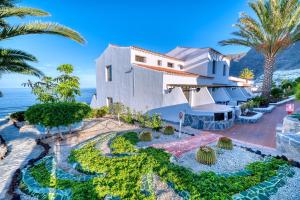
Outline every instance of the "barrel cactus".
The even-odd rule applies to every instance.
[[[148,131],[140,133],[139,137],[140,141],[146,141],[144,142],[148,141],[152,141],[152,133]]]
[[[233,148],[233,144],[231,139],[227,137],[223,137],[219,138],[217,146],[220,148],[228,150],[232,150]]]
[[[198,151],[196,156],[196,160],[200,163],[207,165],[212,165],[216,163],[216,154],[214,150],[210,147],[206,146],[201,146],[203,147],[200,147]]]
[[[164,129],[163,134],[166,135],[173,135],[174,134],[174,130],[173,126],[166,126]]]

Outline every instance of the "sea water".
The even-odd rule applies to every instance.
[[[18,111],[23,111],[27,109],[30,106],[36,103],[39,103],[36,101],[36,97],[32,94],[30,89],[24,88],[10,88],[8,89],[0,89],[0,90],[3,94],[3,97],[0,97],[0,119],[1,119],[7,116],[11,113]],[[81,96],[78,96],[77,99],[78,101],[83,102],[90,104],[93,95],[95,94],[96,90],[92,88],[84,88],[86,89],[81,89]]]

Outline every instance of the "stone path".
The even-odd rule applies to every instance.
[[[207,132],[203,132],[195,136],[189,137],[179,140],[173,142],[169,142],[161,144],[156,144],[152,145],[153,147],[158,148],[162,148],[177,157],[179,157],[183,154],[185,153],[201,146],[209,144],[217,141],[219,137],[222,137],[220,135]]]
[[[20,134],[18,129],[12,124],[7,121],[3,122],[3,120],[0,124],[0,133],[8,145],[9,151],[8,155],[4,159],[0,161],[0,199],[7,199],[6,194],[8,187],[11,182],[11,179],[15,171],[19,168],[24,166],[30,159],[38,157],[42,151],[42,147],[36,145],[35,138],[38,136],[32,133],[27,132]]]
[[[249,143],[256,144],[273,148],[276,148],[276,126],[283,123],[283,118],[288,114],[285,110],[286,103],[282,105],[276,107],[273,112],[264,114],[261,120],[254,124],[236,124],[231,128],[227,129],[223,131],[211,131],[211,133],[219,134],[235,139]],[[295,102],[295,111],[300,111],[300,102]]]

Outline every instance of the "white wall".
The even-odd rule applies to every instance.
[[[170,93],[165,93],[163,96],[163,107],[168,106],[181,104],[185,104],[189,102],[188,101],[185,96],[181,88],[180,87],[176,87],[172,89]]]
[[[173,63],[173,66],[175,66],[171,69],[180,69],[179,65],[183,65],[184,63],[185,62],[175,59],[173,59],[162,56],[156,55],[158,54],[153,54],[146,52],[134,49],[131,49],[131,63],[141,64],[145,65],[154,66],[160,67],[171,68],[166,66],[168,62]],[[138,62],[134,59],[136,55],[141,56],[146,58],[146,62]],[[160,66],[157,63],[158,59],[162,61],[162,65]]]
[[[123,47],[109,46],[97,60],[97,104],[99,107],[107,104],[106,99],[108,97],[112,97],[114,102],[120,102],[125,105],[130,107],[135,110],[139,111],[143,111],[146,109],[150,109],[161,106],[162,102],[163,74],[159,72],[148,70],[138,67],[131,66],[131,51],[129,47]],[[112,82],[106,82],[106,74],[105,69],[107,65],[112,65]]]
[[[197,106],[208,104],[212,104],[215,103],[215,102],[208,90],[207,87],[202,87],[198,93],[196,90],[197,89],[193,89],[190,94],[191,96],[191,105],[192,107]]]
[[[209,88],[209,90],[211,94],[215,101],[216,102],[227,102],[231,100],[230,96],[228,94],[225,89],[226,88]]]

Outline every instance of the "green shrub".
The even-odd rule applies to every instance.
[[[88,116],[86,117],[91,118],[99,118],[103,117],[109,113],[109,107],[105,106],[102,107],[98,109],[92,109]]]
[[[17,120],[15,121],[21,122],[25,121],[25,111],[21,111],[13,113],[10,115],[10,118],[13,120]]]
[[[130,153],[137,152],[137,150],[132,143],[133,141],[134,140],[130,141],[125,137],[123,136],[118,136],[120,137],[116,137],[112,142],[110,146],[112,150],[112,153],[115,154]],[[126,136],[129,137],[129,135]]]
[[[122,116],[120,116],[123,121],[129,124],[133,124],[134,122],[134,116],[132,112],[131,112],[129,108],[126,109],[128,110],[124,113],[120,115]]]
[[[217,146],[220,148],[230,150],[234,149],[233,148],[233,144],[231,139],[227,137],[223,137],[219,138]]]
[[[56,103],[53,103],[37,104],[30,107],[25,113],[25,119],[31,124],[37,125],[41,125],[47,128],[50,128],[62,126],[67,126],[76,123],[80,122],[88,115],[91,110],[90,106],[84,103],[74,102],[60,102]]]
[[[164,129],[163,133],[166,135],[173,135],[175,130],[174,131],[174,127],[169,125],[170,126],[166,126]]]
[[[163,126],[163,122],[160,116],[161,115],[159,115],[155,113],[156,114],[152,114],[151,118],[147,121],[146,122],[146,127],[153,129],[155,131],[159,131],[162,127]]]
[[[128,132],[122,135],[122,137],[123,137],[131,143],[132,145],[136,145],[139,141],[138,133],[134,132]]]
[[[300,82],[296,87],[296,89],[295,96],[297,100],[300,100]]]
[[[212,165],[216,163],[216,154],[214,150],[210,147],[206,146],[201,146],[203,147],[200,147],[198,151],[196,156],[196,160],[200,163],[207,165]]]
[[[276,99],[282,98],[283,94],[283,90],[281,88],[275,87],[276,88],[272,88],[271,91],[271,96]]]
[[[152,141],[152,133],[150,132],[147,131],[140,133],[139,137],[140,141],[144,141],[144,142],[148,141]]]
[[[252,99],[257,106],[262,107],[268,107],[269,103],[269,102],[268,98],[267,98],[263,96],[258,96]]]

